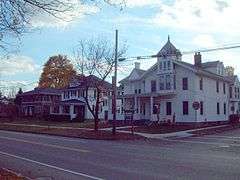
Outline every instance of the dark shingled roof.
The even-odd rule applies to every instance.
[[[70,100],[61,101],[61,103],[67,103],[72,104],[70,103],[77,104],[84,104],[86,103],[80,100],[74,99],[68,99]]]
[[[19,96],[29,95],[40,94],[55,94],[60,95],[61,93],[61,89],[49,88],[34,88],[34,90],[28,91],[18,95]]]
[[[220,61],[209,61],[211,62],[206,62],[201,64],[202,66],[202,68],[215,67],[216,67],[219,62],[220,64]]]
[[[74,78],[76,79],[73,78],[72,80],[78,80],[76,81],[81,82],[81,84],[73,87],[70,87],[70,86],[66,89],[82,88],[87,87],[85,86],[92,87],[96,87],[96,83],[101,83],[101,84],[104,89],[110,89],[108,90],[112,89],[112,84],[106,81],[101,81],[103,80],[98,77],[94,75],[85,76],[83,75],[78,75]]]
[[[166,56],[173,55],[180,56],[181,54],[180,50],[177,49],[170,41],[170,39],[168,35],[168,40],[167,42],[157,54],[157,56]]]
[[[141,75],[147,71],[145,70],[139,69],[135,69],[139,76],[140,75]]]
[[[135,69],[137,68],[133,69],[136,71],[139,76],[140,76],[147,72],[146,70],[140,69]],[[128,81],[130,76],[130,75],[125,78],[119,81],[119,82]]]
[[[181,64],[187,66],[196,71],[196,73],[201,74],[207,76],[211,76],[211,77],[219,79],[230,82],[232,80],[228,78],[230,77],[228,77],[219,75],[211,72],[200,67],[198,67],[192,64],[186,62],[180,61],[175,61],[176,64]]]

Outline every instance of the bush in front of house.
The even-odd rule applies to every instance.
[[[229,121],[231,124],[235,124],[239,123],[240,115],[238,114],[233,114],[229,116]]]
[[[62,115],[55,114],[52,114],[44,116],[44,120],[51,121],[70,121],[71,120],[70,115],[64,115],[60,114]]]

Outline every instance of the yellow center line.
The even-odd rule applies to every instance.
[[[91,152],[88,150],[80,149],[72,148],[64,146],[55,145],[43,143],[36,142],[20,139],[14,138],[4,137],[0,136],[1,139],[5,139],[15,141],[26,143],[38,145],[50,147],[55,148],[67,150],[78,152],[84,153]]]

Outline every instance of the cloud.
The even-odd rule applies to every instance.
[[[18,92],[19,88],[23,88],[22,89],[24,92],[27,91],[31,90],[38,86],[37,82],[20,81],[10,80],[0,80],[0,92],[5,96],[11,96],[13,97]]]
[[[33,73],[38,72],[39,66],[34,63],[33,59],[29,58],[31,57],[23,56],[12,55],[7,58],[8,59],[3,59],[1,60],[0,69],[0,75],[15,75],[19,73]]]
[[[146,6],[153,6],[160,5],[161,3],[161,1],[159,0],[110,0],[109,2],[110,4],[119,5],[125,6],[129,8],[141,7]]]
[[[203,48],[213,47],[217,46],[217,44],[214,38],[212,38],[214,37],[208,34],[201,34],[197,35],[195,38],[194,36],[193,43],[193,44],[197,45],[199,47],[205,47]]]
[[[202,33],[231,33],[238,36],[240,28],[240,19],[238,18],[239,12],[240,1],[236,0],[224,0],[220,1],[212,0],[176,0],[172,5],[163,4],[160,6],[160,10],[151,21],[153,24],[163,27],[168,27],[187,31],[191,31]]]
[[[126,6],[131,8],[136,7],[150,6],[154,6],[162,4],[161,3],[161,1],[157,0],[127,0],[126,2]]]
[[[96,6],[92,5],[83,4],[78,0],[69,0],[71,1],[67,1],[67,2],[72,4],[73,9],[70,10],[63,13],[56,13],[55,15],[56,17],[53,16],[45,12],[41,11],[35,16],[32,17],[30,21],[33,28],[46,27],[65,27],[74,22],[85,17],[85,15],[88,15],[97,13],[99,10],[100,9]]]

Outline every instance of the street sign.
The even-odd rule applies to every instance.
[[[126,121],[130,121],[132,126],[131,129],[132,134],[134,134],[134,125],[133,120],[134,110],[132,109],[128,109],[130,110],[125,110],[125,119]]]
[[[200,107],[200,103],[196,101],[194,102],[193,102],[192,106],[194,110],[198,110]]]

